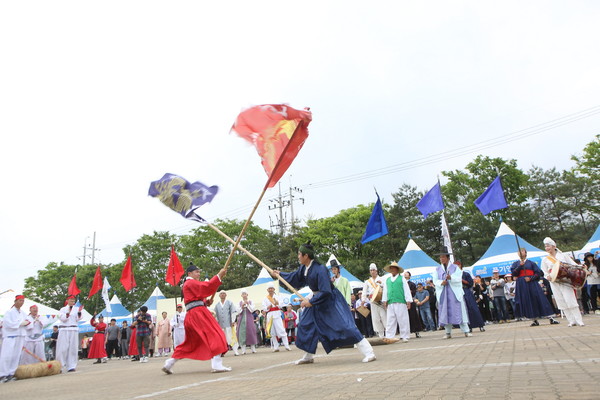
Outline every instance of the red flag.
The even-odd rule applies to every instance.
[[[68,295],[72,295],[75,296],[79,294],[80,292],[80,291],[77,286],[76,281],[76,272],[73,276],[68,288]]]
[[[100,266],[98,266],[95,274],[92,286],[89,293],[88,298],[89,299],[102,288],[103,285],[101,273]]]
[[[135,280],[132,267],[131,256],[129,256],[123,269],[120,281],[127,292],[131,290],[137,286]]]
[[[264,188],[273,187],[287,170],[302,147],[308,136],[308,126],[312,119],[312,113],[307,109],[300,111],[286,105],[265,105],[255,106],[241,112],[238,116],[231,130],[255,146],[262,160],[262,165],[269,178]]]
[[[168,268],[166,273],[165,280],[168,283],[172,286],[176,286],[179,281],[184,273],[183,267],[174,249],[174,246],[172,246]]]

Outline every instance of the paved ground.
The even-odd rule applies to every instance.
[[[225,364],[233,367],[232,373],[210,374],[210,363],[188,360],[178,361],[171,376],[160,371],[165,358],[151,359],[145,364],[123,360],[113,360],[106,364],[92,365],[92,360],[80,361],[77,372],[0,384],[0,400],[78,399],[99,394],[109,399],[154,399],[166,395],[179,399],[263,399],[275,396],[291,399],[355,399],[369,400],[406,398],[413,399],[600,399],[600,315],[584,316],[585,327],[567,327],[565,320],[559,325],[549,325],[545,320],[540,327],[529,327],[528,321],[488,326],[486,332],[475,331],[472,338],[465,338],[457,329],[452,340],[442,340],[442,331],[425,333],[421,339],[412,338],[409,342],[375,347],[378,360],[364,365],[357,349],[338,349],[326,356],[320,349],[314,364],[297,366],[292,363],[303,354],[297,349],[275,353],[260,347],[258,353],[235,357],[227,355]]]

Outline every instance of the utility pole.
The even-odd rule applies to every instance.
[[[95,231],[93,235],[92,252],[91,261],[92,265],[94,265],[95,255],[95,250],[100,251],[100,249],[98,249],[95,247],[96,239],[96,233]]]
[[[279,183],[279,193],[277,198],[269,200],[274,204],[269,205],[269,210],[276,210],[278,213],[277,221],[275,224],[269,216],[270,225],[271,229],[276,228],[280,235],[285,236],[287,227],[291,227],[291,231],[295,230],[296,222],[294,215],[293,204],[295,200],[301,200],[304,205],[304,198],[296,198],[295,193],[302,193],[302,190],[297,187],[292,187],[290,183],[289,193],[282,195],[281,190],[281,183]],[[287,212],[284,213],[284,208],[290,207],[291,220],[288,224],[287,217]],[[284,196],[289,198],[285,200]]]
[[[91,237],[87,236],[86,237],[84,241],[83,252],[83,256],[77,258],[83,259],[82,260],[82,266],[85,266],[88,257],[91,257],[91,263],[93,266],[95,259],[95,251],[99,251],[100,249],[95,248],[96,236],[96,232],[94,232],[93,237],[93,241],[91,247],[88,245],[87,240]],[[87,254],[88,250],[91,250],[91,256]]]

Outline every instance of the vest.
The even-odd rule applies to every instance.
[[[386,285],[387,287],[387,295],[388,299],[387,302],[388,304],[397,303],[401,303],[406,304],[404,293],[403,278],[402,276],[398,276],[395,281],[392,281],[391,277],[387,279]]]

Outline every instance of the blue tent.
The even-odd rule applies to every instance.
[[[98,314],[102,314],[106,318],[110,319],[111,318],[126,317],[131,318],[131,312],[126,309],[122,304],[122,303],[115,293],[110,301],[111,310],[110,312],[105,308]]]
[[[148,309],[148,314],[152,315],[152,316],[156,317],[157,307],[157,300],[160,299],[164,299],[166,298],[161,291],[157,285],[154,290],[150,296],[147,300],[142,306],[146,306]]]
[[[600,251],[600,224],[599,224],[593,235],[583,247],[581,250],[575,252],[575,256],[582,261],[585,253],[590,252],[594,254],[598,251]]]
[[[411,274],[411,280],[415,283],[425,283],[427,279],[433,278],[433,274],[436,270],[439,264],[425,253],[416,243],[413,239],[410,238],[404,253],[398,262],[398,263],[405,271],[409,271]]]
[[[475,263],[471,267],[467,268],[473,276],[479,275],[482,277],[489,277],[493,275],[493,270],[497,268],[501,276],[510,273],[510,268],[513,263],[518,260],[518,255],[517,242],[514,236],[518,237],[519,246],[526,249],[528,253],[528,258],[539,265],[542,259],[547,253],[535,247],[520,237],[505,223],[501,222],[500,227],[492,243],[482,257]]]
[[[263,267],[260,272],[257,278],[252,285],[253,286],[271,282],[275,281],[274,280],[266,269]]]

